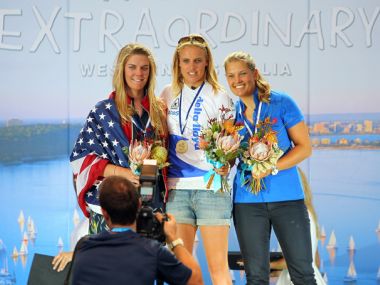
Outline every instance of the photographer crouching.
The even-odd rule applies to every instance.
[[[167,249],[162,243],[157,240],[145,237],[136,232],[136,218],[142,203],[140,196],[135,186],[125,178],[116,176],[109,176],[101,183],[99,197],[101,209],[110,231],[104,232],[94,235],[87,236],[78,242],[73,259],[72,278],[72,285],[90,284],[95,285],[114,285],[126,284],[141,285],[154,284],[154,280],[160,280],[169,284],[203,284],[201,270],[198,264],[189,252],[185,249],[181,240],[177,238],[175,218],[169,213],[165,215],[160,213],[155,214],[159,222],[163,223],[163,231],[168,245],[172,252]]]

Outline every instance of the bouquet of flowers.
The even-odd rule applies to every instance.
[[[257,132],[249,139],[248,145],[242,156],[243,164],[243,170],[240,178],[242,185],[250,183],[250,191],[256,194],[263,188],[266,188],[261,178],[256,178],[252,177],[251,179],[245,180],[244,174],[246,169],[252,172],[252,174],[259,175],[273,169],[283,152],[278,146],[277,141],[277,132],[272,130],[272,125],[277,122],[276,117],[271,121],[268,116],[264,121],[259,121],[256,127]]]
[[[157,161],[157,165],[159,169],[161,169],[169,165],[167,161],[168,153],[166,149],[162,144],[162,142],[158,141],[155,142],[146,140],[140,141],[135,140],[131,143],[129,147],[124,147],[123,149],[124,153],[128,156],[130,163],[130,167],[134,174],[139,175],[141,174],[141,168],[145,159],[153,159]]]
[[[239,148],[242,137],[238,134],[239,126],[234,126],[232,120],[232,115],[227,115],[231,110],[222,106],[220,120],[213,118],[208,120],[208,127],[202,129],[201,134],[199,137],[199,148],[204,150],[207,160],[214,167],[205,176],[205,181],[208,181],[206,188],[209,190],[212,184],[215,192],[221,189],[223,191],[230,191],[226,177],[222,177],[213,169],[222,167],[224,164],[229,166],[229,162],[239,156],[240,152]]]

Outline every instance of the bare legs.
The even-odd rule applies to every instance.
[[[231,285],[232,283],[228,265],[228,240],[229,226],[225,225],[226,226],[200,226],[200,230],[209,270],[213,285]],[[197,228],[189,224],[177,224],[177,235],[183,239],[185,247],[189,252],[193,252],[194,241]]]

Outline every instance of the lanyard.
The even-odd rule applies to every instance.
[[[127,227],[126,228],[116,227],[117,228],[113,228],[112,227],[111,232],[120,232],[118,233],[122,232],[131,231],[131,229]]]
[[[145,135],[147,127],[148,127],[150,123],[150,117],[148,114],[149,118],[149,119],[148,119],[146,124],[144,128],[141,128],[139,124],[135,121],[133,117],[131,117],[131,122],[132,120],[133,125],[135,125],[137,129],[138,129]]]
[[[179,122],[181,135],[183,135],[185,129],[187,124],[189,115],[192,108],[203,87],[205,83],[204,81],[201,86],[199,88],[187,112],[184,125],[182,126],[181,110],[182,106],[182,89],[180,94],[179,109]]]
[[[259,122],[261,112],[262,102],[260,101],[258,108],[256,119],[255,125],[254,128],[254,133],[253,133],[246,118],[245,117],[242,113],[242,106],[240,106],[240,110],[239,111],[241,116],[242,116],[244,123],[245,126],[250,134],[250,136],[254,136],[252,135],[257,133],[257,126]],[[242,101],[241,104],[243,104]]]

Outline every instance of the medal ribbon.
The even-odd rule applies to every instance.
[[[146,130],[148,127],[150,123],[150,115],[149,118],[144,128],[143,128],[135,121],[133,117],[131,117],[131,120],[134,126],[135,124],[136,128],[138,128],[144,135],[145,137],[146,131]]]
[[[182,89],[180,94],[179,109],[179,122],[181,135],[183,135],[185,129],[187,124],[189,115],[192,108],[203,87],[205,83],[204,81],[201,86],[199,88],[187,112],[184,124],[182,128],[182,120],[181,116],[182,112],[181,113],[182,105]]]
[[[251,138],[252,137],[254,133],[255,135],[257,131],[257,126],[259,122],[261,111],[262,106],[262,102],[260,101],[258,108],[257,116],[256,117],[256,121],[254,127],[254,131],[253,133],[247,121],[247,120],[243,114],[242,113],[242,107],[241,105],[244,103],[240,102],[240,104],[239,112],[243,120],[244,124],[250,134]]]

